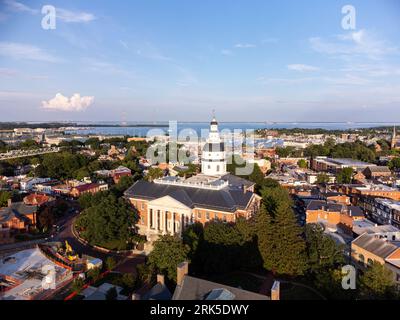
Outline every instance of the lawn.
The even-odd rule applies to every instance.
[[[322,298],[314,292],[311,290],[305,287],[298,285],[290,283],[281,283],[280,286],[281,300],[322,300]]]

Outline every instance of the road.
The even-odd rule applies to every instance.
[[[99,258],[104,262],[106,258],[111,256],[117,261],[118,265],[117,270],[122,268],[121,272],[135,272],[135,265],[145,262],[145,258],[142,255],[130,256],[127,254],[107,253],[99,251],[95,249],[90,246],[84,244],[77,240],[73,234],[72,229],[72,225],[74,220],[80,213],[74,213],[72,214],[67,214],[67,216],[61,219],[58,223],[60,227],[60,232],[56,234],[53,238],[49,238],[50,241],[59,241],[63,242],[67,241],[71,245],[75,252],[81,255],[83,254],[98,258]],[[129,271],[130,267],[128,268],[124,268],[124,265],[128,266],[132,266],[132,270]]]

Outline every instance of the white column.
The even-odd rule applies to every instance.
[[[158,232],[158,226],[159,228],[158,223],[158,210],[159,212],[158,208],[156,211],[155,209],[155,228]]]
[[[150,208],[147,208],[147,229],[150,229],[151,225],[150,224]]]
[[[171,232],[173,236],[175,233],[175,214],[176,213],[172,212],[172,228]]]

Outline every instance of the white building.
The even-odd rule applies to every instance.
[[[225,147],[224,143],[220,137],[218,129],[218,123],[214,117],[210,124],[210,130],[209,137],[206,143],[203,148],[201,163],[202,163],[202,168],[201,170],[203,174],[213,176],[220,176],[225,175],[227,171],[226,164],[226,160]]]

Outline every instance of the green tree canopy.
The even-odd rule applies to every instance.
[[[138,216],[122,198],[118,199],[113,195],[109,194],[83,211],[76,221],[76,226],[81,232],[81,234],[89,243],[106,247],[110,249],[126,249],[131,244],[134,233],[134,226],[138,220]]]
[[[359,279],[360,285],[360,298],[370,300],[395,298],[395,288],[393,280],[393,273],[383,265],[375,261],[374,261],[360,277]]]
[[[176,282],[176,273],[178,264],[184,261],[188,260],[188,256],[190,248],[186,245],[182,243],[181,239],[176,236],[167,235],[163,235],[154,243],[154,247],[149,255],[148,259],[148,263],[151,267],[154,270],[158,273],[161,273],[167,276],[171,281]]]
[[[353,169],[349,167],[345,168],[344,168],[339,171],[336,177],[338,183],[346,184],[351,183],[353,175]]]

